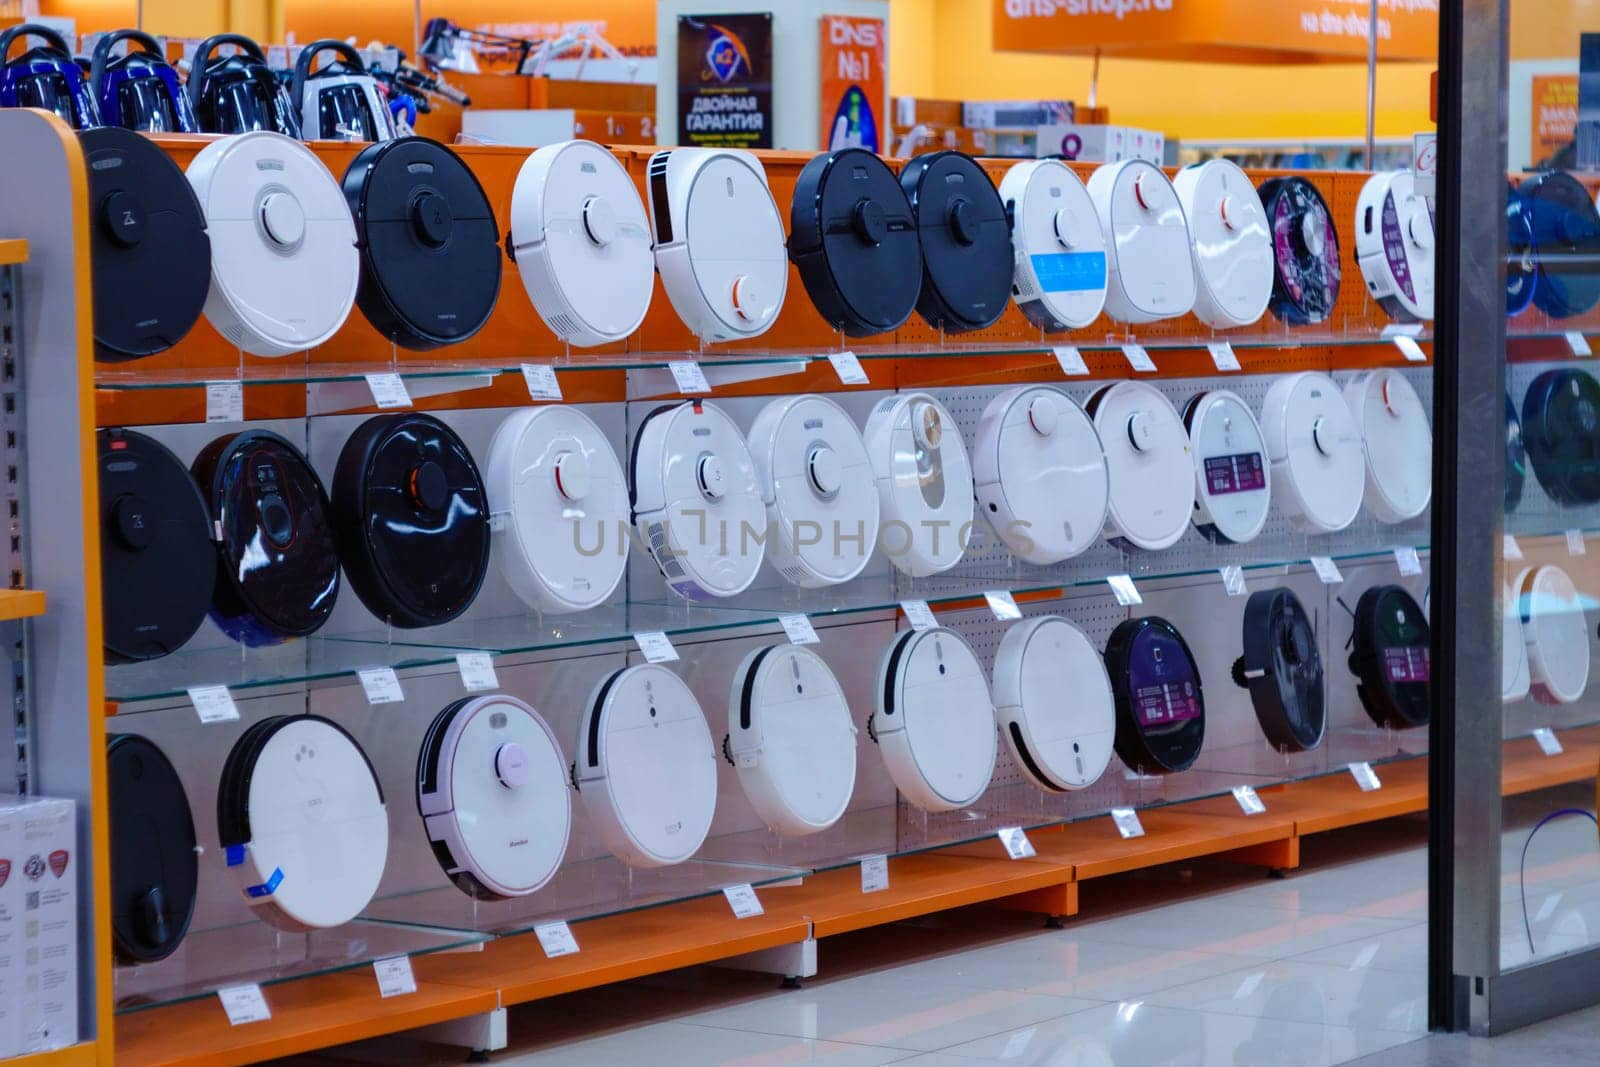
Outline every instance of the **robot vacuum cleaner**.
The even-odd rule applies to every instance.
[[[1270,465],[1262,429],[1244,399],[1227,390],[1211,390],[1195,396],[1184,409],[1184,420],[1194,456],[1195,487],[1193,521],[1198,531],[1210,541],[1217,544],[1243,543],[1256,539],[1266,524],[1271,500]]]
[[[1128,160],[1099,167],[1086,183],[1109,247],[1106,311],[1117,322],[1137,324],[1182,316],[1193,309],[1198,291],[1190,235],[1182,203],[1162,169],[1145,160]]]
[[[107,816],[110,833],[113,950],[118,963],[151,963],[170,956],[185,936],[193,913],[197,892],[199,856],[190,806],[179,775],[162,750],[146,738],[130,734],[112,734],[107,737]]]
[[[661,665],[640,664],[616,671],[596,686],[585,707],[578,738],[578,756],[572,777],[598,834],[615,857],[632,867],[666,867],[689,860],[704,842],[715,812],[718,785],[714,747],[704,713],[688,686],[674,673]]]
[[[1301,177],[1286,177],[1267,180],[1258,190],[1271,227],[1275,274],[1270,310],[1281,320],[1292,325],[1318,324],[1327,320],[1337,302],[1342,272],[1337,231],[1331,211],[1315,185]]]
[[[1095,543],[1104,527],[1109,505],[1110,484],[1105,455],[1092,419],[1072,400],[1057,388],[1039,386],[1006,389],[989,402],[977,429],[973,457],[977,504],[1009,551],[1030,564],[1049,565],[1077,556]]]
[[[959,562],[965,552],[964,532],[970,532],[974,506],[973,476],[967,452],[953,417],[937,400],[925,392],[887,396],[874,407],[863,434],[874,471],[883,527],[896,524],[896,531],[882,530],[881,541],[894,566],[912,577],[926,577],[948,570]]]
[[[759,158],[746,151],[703,148],[677,148],[654,153],[647,166],[647,190],[654,235],[656,267],[673,308],[688,328],[703,341],[714,342],[753,338],[766,332],[776,319],[785,297],[789,271],[783,222]]]
[[[905,322],[917,304],[923,271],[921,244],[911,206],[892,170],[873,153],[860,148],[849,148],[815,157],[800,171],[791,205],[789,252],[814,306],[831,327],[853,338],[892,331]]]
[[[1415,195],[1413,174],[1407,170],[1372,175],[1364,186],[1357,203],[1356,253],[1369,293],[1391,318],[1404,322],[1432,320],[1434,305],[1434,218],[1425,198]],[[1513,274],[1508,268],[1508,285]]]
[[[106,126],[156,133],[196,133],[199,127],[178,73],[166,60],[164,48],[154,37],[134,29],[122,29],[102,35],[95,46],[87,84],[97,101],[101,120]],[[110,53],[120,42],[129,44],[124,55],[115,58]]]
[[[1515,703],[1527,697],[1531,689],[1531,675],[1528,649],[1519,607],[1519,599],[1511,584],[1503,584],[1502,621],[1502,703]]]
[[[1366,461],[1365,500],[1368,508],[1381,523],[1400,523],[1420,516],[1430,504],[1432,483],[1432,437],[1427,409],[1405,376],[1391,368],[1364,373],[1347,384],[1344,395],[1364,442]]]
[[[765,554],[766,509],[751,453],[736,424],[719,408],[703,401],[689,401],[653,410],[636,431],[630,463],[632,520],[672,591],[690,600],[732,597],[746,590],[756,578]]]
[[[53,28],[35,23],[23,23],[10,26],[0,33],[0,107],[38,108],[54,113],[71,128],[81,130],[98,126],[101,121],[93,91],[64,37]],[[30,38],[43,42],[10,59],[9,53],[14,42]]]
[[[1196,280],[1195,314],[1204,324],[1221,330],[1252,325],[1266,313],[1271,298],[1274,272],[1271,230],[1261,200],[1247,175],[1235,163],[1222,159],[1215,159],[1180,169],[1172,181],[1189,225]]]
[[[1541,704],[1557,705],[1574,703],[1584,695],[1588,685],[1590,662],[1590,629],[1583,610],[1581,595],[1567,572],[1556,565],[1525,567],[1513,583],[1518,615],[1524,639],[1533,697]]]
[[[296,140],[276,133],[256,132],[214,140],[201,149],[190,163],[186,174],[199,200],[211,235],[211,280],[204,308],[207,319],[226,339],[244,351],[261,356],[284,356],[326,343],[343,324],[355,300],[360,271],[354,223],[339,183],[311,150]]]
[[[958,633],[944,628],[899,633],[885,652],[880,669],[877,707],[869,722],[869,733],[878,744],[889,774],[900,793],[911,803],[931,813],[970,807],[988,789],[997,756],[995,711],[984,670],[974,651]]]
[[[1358,680],[1358,694],[1370,718],[1382,728],[1403,729],[1428,725],[1430,717],[1430,628],[1423,610],[1405,589],[1395,584],[1370,587],[1358,601],[1354,619],[1353,648],[1348,665]]]
[[[1271,746],[1279,752],[1290,753],[1312,750],[1321,745],[1327,724],[1326,693],[1315,624],[1295,594],[1285,587],[1255,592],[1246,601],[1243,624],[1243,654],[1234,666],[1234,680],[1249,691],[1260,728]]]
[[[403,349],[428,350],[468,340],[489,320],[499,292],[502,267],[498,228],[490,204],[473,172],[448,148],[425,138],[413,136],[368,146],[355,157],[345,172],[342,185],[354,220],[361,268],[356,303],[377,332]]]
[[[1507,216],[1507,316],[1514,317],[1532,305],[1539,274],[1538,257],[1534,242],[1532,226],[1526,208],[1514,185],[1508,185]]]
[[[441,710],[424,737],[417,768],[417,803],[436,859],[458,889],[477,899],[504,899],[531,894],[545,885],[558,870],[567,849],[571,819],[571,795],[566,761],[553,731],[531,706],[511,695],[494,694],[460,699]]]
[[[528,296],[543,321],[566,345],[589,347],[622,340],[639,329],[649,306],[654,286],[655,262],[651,234],[643,203],[626,169],[608,149],[587,140],[569,140],[541,147],[524,161],[515,181],[510,208],[509,254],[515,261]]]
[[[105,654],[109,664],[161,658],[185,644],[198,630],[211,606],[216,577],[215,567],[194,565],[214,554],[208,507],[187,468],[163,445],[151,437],[127,429],[105,429],[97,432],[101,524],[102,602]]]
[[[1600,214],[1583,184],[1565,172],[1553,171],[1527,179],[1518,186],[1517,194],[1532,232],[1532,243],[1538,258],[1538,272],[1531,299],[1540,310],[1557,319],[1581,316],[1600,304],[1600,275],[1587,265],[1600,251]]]
[[[540,612],[569,615],[607,602],[621,581],[627,565],[625,528],[629,521],[628,489],[622,468],[606,436],[590,418],[572,406],[541,406],[514,411],[499,425],[491,442],[487,472],[490,499],[494,504],[491,540],[500,576],[524,602]]]
[[[761,410],[750,430],[749,445],[772,533],[767,556],[785,580],[802,587],[814,588],[848,581],[859,575],[868,563],[879,536],[880,503],[868,452],[860,431],[844,410],[825,396],[809,395],[774,400]]]
[[[1504,489],[1504,512],[1509,515],[1520,502],[1527,472],[1527,454],[1523,439],[1521,423],[1514,405],[1508,393],[1505,398],[1506,463]]]
[[[1600,502],[1600,383],[1587,371],[1562,368],[1543,372],[1533,380],[1524,399],[1521,429],[1527,456],[1541,486],[1551,498],[1561,505],[1578,506]]]
[[[1159,550],[1175,545],[1189,525],[1195,497],[1195,474],[1189,437],[1175,408],[1159,390],[1143,382],[1124,381],[1103,388],[1092,396],[1087,407],[1102,441],[1110,477],[1109,506],[1104,535],[1134,549]]]
[[[373,75],[368,72],[361,53],[342,40],[323,39],[304,46],[298,56],[290,83],[290,99],[300,111],[302,136],[307,140],[327,140],[383,142],[397,137],[389,109]],[[334,61],[314,70],[311,65],[326,52],[338,56]]]
[[[983,329],[996,321],[1008,305],[1013,268],[1012,240],[1004,204],[990,177],[969,155],[948,150],[913,157],[902,166],[899,181],[910,203],[921,244],[924,271],[916,310],[931,327],[949,334]]]
[[[808,835],[829,828],[842,816],[852,796],[856,774],[856,733],[848,702],[836,677],[823,660],[807,647],[774,644],[748,653],[734,675],[729,704],[729,732],[724,743],[726,757],[737,770],[740,783],[755,812],[772,831],[784,836]]]
[[[183,173],[166,153],[141,134],[114,126],[83,131],[79,136],[85,158],[89,188],[89,224],[96,360],[109,361],[134,359],[165,351],[188,334],[205,307],[211,272],[211,247],[198,200]]]
[[[334,474],[332,503],[340,557],[353,590],[374,616],[402,629],[443,624],[465,612],[477,596],[489,564],[489,518],[484,483],[466,446],[451,428],[433,416],[415,411],[374,416],[360,425],[343,446]]]
[[[258,430],[222,436],[205,447],[191,464],[191,473],[206,498],[215,535],[217,568],[211,617],[228,636],[249,646],[269,645],[316,632],[330,617],[339,591],[339,564],[331,506],[321,481],[302,455],[283,436]]]
[[[266,54],[257,42],[238,34],[218,34],[203,40],[195,50],[185,89],[202,132],[224,134],[270,131],[298,140],[301,135],[300,108],[289,99],[289,81],[268,65]],[[226,45],[237,51],[225,57],[216,57],[215,52]]]
[[[379,885],[387,859],[389,827],[381,786],[365,753],[347,731],[328,719],[309,714],[263,718],[243,733],[227,756],[217,794],[219,837],[226,861],[250,906],[269,924],[292,933],[335,927],[351,921],[368,905]]]
[[[1005,173],[998,190],[1010,216],[1012,242],[1015,250],[1012,284],[1013,295],[1025,318],[1043,330],[1051,332],[1087,327],[1098,317],[1106,301],[1107,277],[1106,241],[1093,201],[1076,173],[1057,159],[1018,162]]]
[[[997,725],[1014,761],[1026,779],[1042,791],[1057,792],[1087,788],[1099,779],[1111,758],[1116,730],[1116,710],[1109,677],[1099,652],[1080,629],[1058,616],[1039,616],[1010,626],[996,653],[994,672],[994,699]]]
[[[1105,656],[1116,704],[1115,750],[1124,763],[1138,775],[1162,775],[1187,770],[1199,755],[1205,735],[1205,708],[1198,666],[1184,638],[1169,621],[1155,616],[1124,620],[1109,637]]]
[[[1333,533],[1350,526],[1359,512],[1364,492],[1366,461],[1360,431],[1347,403],[1332,380],[1318,372],[1305,372],[1277,379],[1267,392],[1261,422],[1271,466],[1273,492],[1292,525],[1306,533]]]

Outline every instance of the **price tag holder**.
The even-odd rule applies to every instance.
[[[1536,729],[1533,735],[1541,750],[1545,755],[1551,757],[1561,755],[1564,749],[1553,729],[1547,727]]]
[[[546,957],[552,959],[579,953],[580,948],[567,921],[558,920],[535,925],[534,932]]]
[[[1220,567],[1219,571],[1227,596],[1232,597],[1242,597],[1248,593],[1242,567],[1235,565]]]
[[[901,602],[900,607],[912,629],[919,631],[935,628],[938,624],[933,611],[926,600],[910,600]]]
[[[779,620],[791,644],[798,645],[810,645],[820,643],[820,639],[810,619],[804,614],[782,615]]]
[[[1014,598],[1010,592],[1003,590],[992,590],[984,592],[984,596],[993,615],[999,621],[1015,621],[1022,619],[1022,613]]]
[[[1592,349],[1585,335],[1579,331],[1570,331],[1565,336],[1568,346],[1574,356],[1582,358],[1592,356]]]
[[[1244,814],[1248,816],[1263,814],[1268,810],[1253,787],[1249,785],[1233,786],[1232,793]]]
[[[217,995],[231,1025],[236,1026],[244,1024],[269,1020],[271,1013],[260,986],[254,983],[218,988]]]
[[[1408,362],[1414,362],[1423,363],[1427,362],[1427,355],[1421,348],[1414,336],[1400,334],[1392,338],[1392,342]]]
[[[1362,761],[1348,764],[1349,771],[1361,790],[1365,792],[1375,791],[1381,788],[1381,781],[1369,762]]]
[[[1112,808],[1111,816],[1122,839],[1129,839],[1144,836],[1145,831],[1135,810],[1131,808]]]
[[[1309,560],[1316,574],[1323,584],[1332,585],[1343,583],[1342,573],[1331,557],[1323,556],[1314,556]]]
[[[402,378],[396,373],[376,373],[365,375],[374,403],[380,409],[412,408],[412,401]]]
[[[1153,373],[1157,371],[1156,365],[1145,348],[1138,344],[1125,344],[1120,346],[1123,354],[1134,371],[1142,373]]]
[[[206,408],[205,415],[206,423],[219,423],[240,422],[244,420],[242,381],[215,381],[205,383]]]
[[[403,702],[405,698],[398,678],[393,668],[387,667],[360,668],[357,672],[369,704],[374,705]]]
[[[1209,342],[1207,348],[1218,372],[1240,372],[1242,368],[1230,342]]]
[[[1009,858],[1013,860],[1032,858],[1036,856],[1036,851],[1024,830],[1019,827],[1008,827],[997,830],[997,836],[1005,849]]]
[[[1078,348],[1074,346],[1057,346],[1053,348],[1053,353],[1064,375],[1070,377],[1086,376],[1090,374],[1090,370]]]
[[[861,872],[861,892],[865,894],[887,890],[889,885],[888,857],[884,855],[873,855],[862,858],[860,866]]]
[[[497,689],[499,685],[491,655],[485,651],[459,653],[455,656],[463,687],[469,692],[479,692]]]
[[[667,635],[662,631],[643,631],[634,634],[634,641],[648,663],[659,663],[677,661],[680,657]]]
[[[382,998],[415,993],[417,990],[413,970],[408,957],[403,955],[375,960],[373,966]]]
[[[1509,533],[1503,535],[1502,550],[1504,558],[1508,560],[1523,560],[1523,554],[1515,537]]]
[[[1120,606],[1128,607],[1142,604],[1142,597],[1130,575],[1124,574],[1107,576],[1106,580]]]
[[[845,385],[869,385],[869,379],[859,359],[852,350],[830,351],[828,357],[841,383]]]
[[[189,687],[186,692],[200,720],[204,724],[219,722],[236,721],[240,718],[239,712],[228,688],[223,685]]]
[[[687,394],[710,394],[711,387],[698,363],[693,361],[673,361],[667,364],[680,393]]]
[[[723,888],[723,893],[735,917],[741,919],[762,915],[764,910],[752,885],[746,883]]]
[[[563,400],[563,394],[554,367],[549,365],[523,363],[520,369],[531,399],[537,401],[552,401],[559,402]]]
[[[1394,549],[1394,556],[1399,574],[1406,577],[1418,576],[1423,573],[1421,563],[1416,549],[1411,546],[1401,546]]]
[[[1586,545],[1583,531],[1576,529],[1570,529],[1565,532],[1566,545],[1569,555],[1574,557],[1586,555]]]

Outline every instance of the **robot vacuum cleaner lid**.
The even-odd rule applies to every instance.
[[[354,224],[340,184],[311,150],[292,138],[269,132],[253,132],[211,141],[191,161],[186,174],[200,202],[211,236],[211,282],[204,313],[221,335],[248,353],[280,357],[326,343],[344,322],[354,302],[361,269]]]
[[[622,579],[627,563],[626,544],[613,542],[629,520],[628,488],[621,465],[603,431],[586,415],[571,406],[542,406],[515,411],[499,425],[491,442],[487,471],[489,498],[495,507],[491,521],[493,551],[501,576],[528,605],[540,611],[565,615],[592,608],[608,600]]]
[[[1106,311],[1113,319],[1126,323],[1143,323],[1182,316],[1195,306],[1197,285],[1190,233],[1183,207],[1172,184],[1160,168],[1145,160],[1127,160],[1098,167],[1087,185],[1107,240],[1109,254]]]
[[[1180,632],[1164,618],[1152,616],[1125,620],[1111,633],[1105,655],[1116,703],[1117,719],[1115,746],[1118,756],[1137,774],[1160,775],[1188,770],[1200,753],[1205,733],[1205,707],[1198,665]]]
[[[1050,565],[1078,555],[1093,545],[1103,529],[1109,504],[1110,484],[1105,455],[1093,421],[1070,397],[1056,388],[1040,386],[1010,388],[995,396],[984,411],[975,436],[973,460],[978,502],[1000,539],[1014,555],[1032,564]]]
[[[635,523],[669,586],[681,596],[693,600],[735,596],[749,587],[759,572],[765,552],[765,534],[766,511],[750,450],[736,424],[717,406],[701,401],[687,401],[653,410],[636,431],[630,463],[631,505]]]
[[[1425,198],[1415,195],[1413,175],[1409,170],[1375,174],[1367,181],[1357,202],[1356,254],[1370,294],[1391,318],[1404,322],[1433,319],[1434,300],[1434,217]],[[1508,266],[1508,285],[1512,275]]]
[[[749,652],[734,675],[729,704],[729,732],[724,753],[736,769],[742,786],[757,815],[775,832],[787,836],[811,834],[828,828],[842,816],[852,796],[856,775],[856,731],[845,694],[829,666],[811,649],[790,645],[772,645]]]
[[[1600,304],[1600,275],[1584,264],[1600,253],[1600,214],[1583,184],[1566,172],[1554,171],[1527,179],[1518,186],[1517,193],[1532,232],[1533,244],[1539,262],[1532,300],[1538,308],[1554,318],[1581,316]]]
[[[146,963],[164,959],[178,947],[191,921],[197,892],[199,858],[192,815],[180,776],[161,749],[145,737],[129,734],[113,734],[107,737],[107,816],[110,830],[113,951],[120,962]]]
[[[1523,403],[1522,439],[1529,460],[1541,486],[1552,499],[1563,505],[1585,505],[1600,502],[1600,382],[1584,370],[1563,368],[1544,371],[1531,382]]]
[[[961,152],[947,150],[912,157],[900,170],[900,183],[910,203],[921,243],[924,270],[916,310],[931,327],[949,333],[977,330],[993,324],[1004,311],[1009,300],[1013,261],[1010,227],[1003,202],[990,177],[976,161]]]
[[[1508,514],[1514,511],[1521,499],[1527,472],[1527,454],[1523,439],[1521,423],[1514,404],[1507,393],[1505,401],[1506,464],[1504,488],[1504,511]]]
[[[1275,750],[1287,753],[1316,749],[1323,741],[1327,719],[1324,673],[1315,624],[1291,589],[1281,587],[1252,593],[1245,606],[1243,625],[1243,654],[1234,667],[1235,681],[1248,690],[1263,734]]]
[[[1261,426],[1244,400],[1228,390],[1212,390],[1197,395],[1188,404],[1183,415],[1194,455],[1195,487],[1193,522],[1202,535],[1216,543],[1243,543],[1255,539],[1265,527],[1270,505],[1270,463]]]
[[[1189,437],[1175,408],[1159,390],[1143,382],[1124,381],[1100,389],[1090,400],[1087,408],[1099,433],[1110,474],[1110,493],[1105,535],[1139,549],[1160,550],[1175,544],[1189,526],[1195,493],[1195,474]]]
[[[1189,225],[1197,283],[1194,313],[1203,323],[1221,330],[1255,324],[1266,312],[1271,298],[1274,273],[1272,235],[1261,199],[1244,171],[1228,160],[1214,159],[1181,169],[1172,180]]]
[[[169,155],[143,135],[113,126],[83,131],[79,137],[87,165],[96,359],[110,361],[133,359],[162,352],[185,337],[204,309],[211,273],[211,248],[205,221],[192,188]]]
[[[352,588],[373,615],[403,629],[437,625],[458,617],[476,598],[489,564],[489,517],[484,484],[465,444],[447,424],[417,411],[373,416],[360,425],[344,444],[336,467],[332,495],[339,552]]]
[[[510,210],[510,250],[530,299],[545,324],[568,345],[588,347],[622,340],[638,329],[649,307],[654,287],[655,261],[648,219],[633,181],[620,161],[608,149],[587,140],[569,140],[541,147],[523,163],[514,185]]]
[[[323,485],[303,456],[285,438],[268,431],[255,430],[219,437],[203,449],[190,468],[208,502],[217,546],[217,578],[211,614],[226,634],[248,645],[265,645],[311,634],[328,621],[339,591],[339,566],[331,508]]]
[[[1360,429],[1334,381],[1319,372],[1303,372],[1276,380],[1267,392],[1261,422],[1272,467],[1273,492],[1293,525],[1310,533],[1329,533],[1344,529],[1358,516],[1363,496],[1366,463]]]
[[[1525,642],[1533,696],[1541,704],[1569,704],[1580,700],[1587,688],[1590,664],[1590,631],[1583,609],[1581,595],[1566,570],[1552,565],[1523,568],[1514,584],[1518,613]]]
[[[880,669],[877,708],[868,725],[897,789],[914,805],[933,812],[962,809],[976,802],[987,789],[993,773],[997,752],[994,706],[983,667],[968,643],[952,629],[935,628],[898,634],[885,652]]]
[[[903,324],[917,305],[923,270],[920,240],[910,204],[894,173],[877,155],[861,148],[849,148],[813,157],[800,172],[791,205],[789,251],[813,304],[829,325],[852,337],[888,332]]]
[[[158,658],[178,649],[197,632],[211,605],[216,577],[215,567],[200,566],[214,551],[208,507],[188,470],[161,442],[126,429],[105,429],[97,432],[101,519],[102,605],[106,659],[116,663]]]
[[[875,474],[883,527],[880,539],[894,566],[912,577],[925,577],[948,570],[960,561],[965,550],[964,531],[970,533],[974,491],[971,465],[955,419],[935,398],[923,392],[888,396],[874,406],[864,436]]]
[[[383,874],[388,852],[388,820],[380,785],[363,750],[341,726],[317,715],[267,717],[244,731],[228,755],[218,790],[218,828],[227,866],[233,870],[246,900],[271,925],[294,932],[339,926],[353,919],[370,903]]]
[[[1319,324],[1329,317],[1338,299],[1342,271],[1337,229],[1331,212],[1317,187],[1299,176],[1266,180],[1259,190],[1272,232],[1272,246],[1276,270],[1270,307],[1275,316],[1293,325]]]
[[[1380,727],[1399,729],[1428,725],[1430,717],[1430,629],[1424,612],[1405,589],[1397,585],[1371,586],[1359,599],[1355,613],[1352,652],[1348,664],[1358,680],[1358,692],[1369,717]]]
[[[1007,631],[996,654],[994,670],[994,699],[999,730],[1019,770],[1035,787],[1048,792],[1082,789],[1094,784],[1103,773],[1112,754],[1116,729],[1116,710],[1109,677],[1101,655],[1080,628],[1058,616],[1042,616],[1014,624]]]
[[[542,717],[530,705],[511,695],[493,694],[459,699],[442,710],[427,730],[418,758],[417,801],[437,861],[458,888],[474,898],[501,899],[531,894],[545,885],[558,870],[567,849],[571,819],[571,800],[568,767],[556,737]]]
[[[1528,212],[1515,186],[1508,184],[1507,214],[1507,316],[1514,317],[1532,305],[1539,274],[1539,262]]]
[[[489,319],[499,294],[502,266],[498,227],[488,200],[474,173],[449,148],[425,138],[413,136],[370,145],[354,157],[345,173],[342,186],[355,222],[361,269],[356,303],[377,332],[401,347],[424,351],[471,338]]]
[[[1432,438],[1427,409],[1406,377],[1396,370],[1386,369],[1364,373],[1346,385],[1345,397],[1363,438],[1366,457],[1366,504],[1380,522],[1400,523],[1422,515],[1431,500],[1432,476]]]
[[[605,844],[618,859],[633,867],[667,866],[688,860],[703,844],[716,809],[717,777],[714,748],[706,718],[691,689],[674,673],[661,665],[639,664],[616,671],[599,683],[588,701],[580,726],[574,779],[587,810]]]
[[[1025,318],[1046,331],[1086,328],[1098,317],[1105,304],[1107,284],[1106,240],[1092,199],[1078,175],[1059,160],[1049,159],[1015,163],[1003,177],[998,190],[1011,218],[1011,233],[1014,249],[1013,295]]]
[[[1528,696],[1532,687],[1528,649],[1519,607],[1519,599],[1509,582],[1503,585],[1502,648],[1502,703],[1514,703]]]

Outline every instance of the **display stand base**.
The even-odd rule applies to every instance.
[[[414,1031],[413,1035],[421,1040],[460,1047],[468,1050],[471,1062],[485,1062],[489,1054],[507,1047],[507,1010],[503,1007],[497,1007],[491,1011],[435,1024]]]

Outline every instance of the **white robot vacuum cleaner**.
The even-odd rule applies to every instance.
[[[689,687],[674,672],[656,664],[640,664],[618,670],[600,682],[588,700],[580,725],[573,779],[596,830],[613,855],[632,867],[661,867],[685,862],[700,848],[710,828],[717,800],[717,776],[713,743],[704,713]]]
[[[1348,527],[1359,512],[1363,495],[1366,463],[1360,432],[1349,408],[1332,379],[1318,372],[1304,372],[1276,380],[1267,393],[1261,422],[1271,464],[1272,491],[1294,527],[1308,533],[1333,533]]]
[[[1183,207],[1171,182],[1160,168],[1145,160],[1128,160],[1101,166],[1086,184],[1106,238],[1108,252],[1107,313],[1118,322],[1137,324],[1182,316],[1193,308],[1196,298],[1196,277],[1188,227]]]
[[[1175,408],[1159,390],[1143,382],[1124,381],[1103,388],[1090,399],[1087,409],[1099,433],[1110,474],[1109,506],[1104,535],[1135,549],[1160,550],[1175,545],[1189,525],[1194,501],[1195,475],[1188,434]]]
[[[886,651],[880,668],[877,709],[869,721],[869,732],[879,746],[892,780],[902,795],[914,805],[932,813],[969,807],[986,792],[994,770],[997,749],[994,707],[984,669],[968,643],[952,629],[936,628],[899,633]]]
[[[511,199],[509,248],[530,299],[545,324],[568,345],[589,347],[622,340],[638,329],[648,309],[654,286],[655,260],[648,220],[631,176],[611,152],[588,140],[569,140],[542,147],[529,156],[518,173]]]
[[[1370,294],[1391,318],[1404,322],[1432,320],[1434,311],[1434,217],[1426,199],[1416,195],[1413,173],[1408,170],[1373,175],[1364,186],[1357,203],[1356,250],[1358,263]]]
[[[1014,259],[1013,296],[1024,316],[1042,329],[1051,332],[1087,327],[1098,317],[1105,304],[1107,284],[1106,240],[1092,199],[1077,174],[1058,159],[1018,162],[1007,171],[998,189],[1010,215]]]
[[[1272,294],[1274,267],[1271,229],[1259,195],[1246,174],[1235,163],[1222,159],[1214,159],[1181,169],[1172,181],[1188,221],[1196,278],[1195,314],[1204,324],[1221,330],[1252,325],[1266,314]]]
[[[1406,377],[1396,370],[1384,369],[1362,374],[1346,385],[1344,396],[1364,440],[1366,459],[1365,501],[1369,510],[1382,523],[1400,523],[1420,516],[1430,504],[1432,487],[1431,432],[1427,409]]]
[[[948,570],[961,560],[973,518],[973,478],[969,458],[952,415],[934,398],[923,392],[886,397],[871,412],[864,435],[877,483],[883,528],[880,539],[895,567],[913,577],[925,577]]]
[[[216,139],[197,152],[186,172],[204,211],[212,249],[212,275],[204,313],[218,332],[245,352],[262,356],[283,356],[325,344],[342,326],[354,305],[360,274],[355,227],[344,192],[335,176],[306,145],[277,133],[259,131]]]
[[[531,706],[512,696],[496,694],[460,699],[439,712],[424,738],[417,767],[417,803],[436,859],[455,885],[473,898],[504,899],[530,894],[543,887],[558,870],[567,849],[571,818],[571,799],[567,765],[553,731]]]
[[[1509,582],[1503,586],[1502,648],[1502,703],[1514,703],[1526,698],[1531,690],[1530,666],[1526,637],[1523,629],[1517,596]]]
[[[767,556],[785,579],[801,587],[812,588],[846,582],[860,574],[869,561],[879,534],[880,503],[864,439],[849,415],[832,400],[815,394],[774,400],[761,410],[750,430],[749,445],[765,505],[770,532]]]
[[[1200,533],[1214,543],[1243,543],[1255,539],[1265,526],[1270,506],[1270,464],[1261,427],[1243,399],[1228,390],[1211,390],[1195,396],[1186,407],[1184,417],[1194,455],[1195,487],[1193,522]]]
[[[736,768],[743,790],[757,814],[776,834],[799,837],[829,828],[842,816],[853,794],[856,772],[856,731],[843,690],[827,664],[811,649],[792,645],[775,645],[756,649],[746,656],[734,676],[729,703],[729,732],[724,742],[726,758]]]
[[[1575,703],[1587,690],[1590,664],[1590,630],[1582,607],[1581,596],[1570,576],[1560,566],[1544,565],[1524,568],[1513,584],[1525,644],[1533,696],[1540,704],[1555,705]]]
[[[1007,388],[989,403],[977,429],[973,457],[977,504],[1009,551],[1030,564],[1049,565],[1077,556],[1094,544],[1104,526],[1109,504],[1110,481],[1099,435],[1090,417],[1067,394],[1049,386]]]
[[[1049,793],[1088,788],[1100,778],[1112,755],[1116,729],[1115,702],[1107,670],[1099,652],[1080,629],[1059,616],[1041,616],[1014,624],[1006,633],[995,656],[994,697],[998,728],[1020,772],[1036,787]]]

